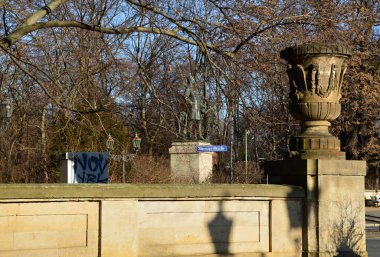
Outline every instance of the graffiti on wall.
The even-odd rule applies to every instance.
[[[109,157],[109,153],[105,152],[73,152],[69,153],[65,153],[64,155],[63,162],[67,164],[62,166],[65,167],[62,169],[64,180],[61,180],[61,182],[70,183],[108,183]]]
[[[108,153],[92,152],[81,152],[74,154],[74,170],[75,178],[78,183],[108,183],[108,173],[109,155]]]

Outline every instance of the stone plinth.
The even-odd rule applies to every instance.
[[[332,160],[327,160],[307,159],[309,160],[289,160],[273,161],[266,163],[266,170],[269,176],[269,183],[279,184],[298,185],[303,187],[306,193],[306,197],[304,205],[303,246],[304,256],[310,257],[357,256],[367,256],[365,238],[365,209],[363,197],[364,195],[364,177],[366,173],[366,165],[365,161]]]
[[[173,182],[182,183],[202,183],[206,182],[211,179],[212,173],[212,152],[197,152],[196,149],[197,146],[201,146],[210,145],[210,143],[199,141],[191,141],[189,142],[174,142],[169,150],[170,156],[171,173],[171,177]]]

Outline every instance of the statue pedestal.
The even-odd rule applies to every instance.
[[[169,150],[170,155],[171,177],[172,182],[177,183],[189,183],[191,184],[208,182],[211,178],[212,174],[212,152],[197,152],[196,149],[197,146],[203,146],[211,144],[206,142],[200,141],[190,141],[188,142],[174,142]]]
[[[368,256],[366,251],[365,224],[364,180],[366,172],[366,161],[312,159],[307,159],[305,160],[284,160],[267,162],[265,169],[269,176],[269,183],[295,185],[302,186],[306,193],[306,198],[304,203],[303,234],[302,238],[304,257],[319,257],[350,256],[354,257],[361,256]]]

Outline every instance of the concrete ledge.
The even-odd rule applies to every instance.
[[[0,187],[0,200],[19,199],[47,199],[84,198],[88,199],[115,198],[164,198],[169,197],[182,198],[237,197],[262,197],[291,198],[301,198],[305,196],[304,190],[300,187],[294,186],[256,184],[238,184],[188,185],[183,185],[161,184],[157,185],[137,184],[74,184],[70,185],[66,184],[2,184]]]
[[[169,148],[169,153],[172,154],[198,154],[197,150],[196,152],[196,147],[199,146],[205,146],[212,145],[208,142],[202,141],[182,141],[180,142],[173,142],[171,148]],[[204,152],[204,154],[212,154],[212,152]]]
[[[328,175],[351,176],[366,176],[366,161],[350,160],[333,160],[311,159],[306,160],[289,160],[269,161],[265,163],[265,169],[270,172],[271,175],[289,176],[300,175]]]

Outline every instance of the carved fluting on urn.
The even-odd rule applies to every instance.
[[[336,119],[340,114],[341,110],[341,106],[339,103],[329,102],[313,102],[309,103],[291,103],[289,107],[293,117],[300,121],[313,121],[324,120],[331,121]]]
[[[287,72],[289,77],[289,81],[291,93],[290,96],[293,101],[316,101],[322,100],[323,102],[336,101],[336,98],[341,99],[341,89],[343,77],[346,70],[346,65],[338,58],[332,58],[326,63],[318,64],[321,60],[316,59],[313,63],[313,61],[306,66],[298,64],[288,64]]]
[[[344,75],[347,69],[346,59],[351,55],[349,50],[345,47],[334,45],[306,45],[295,47],[287,48],[281,52],[281,58],[288,61],[287,72],[289,78],[290,94],[290,101],[289,108],[293,117],[301,122],[302,131],[301,135],[297,136],[293,139],[292,146],[294,151],[339,150],[339,140],[331,135],[328,130],[331,121],[335,120],[340,115],[341,107],[339,101],[341,97],[341,91]]]

